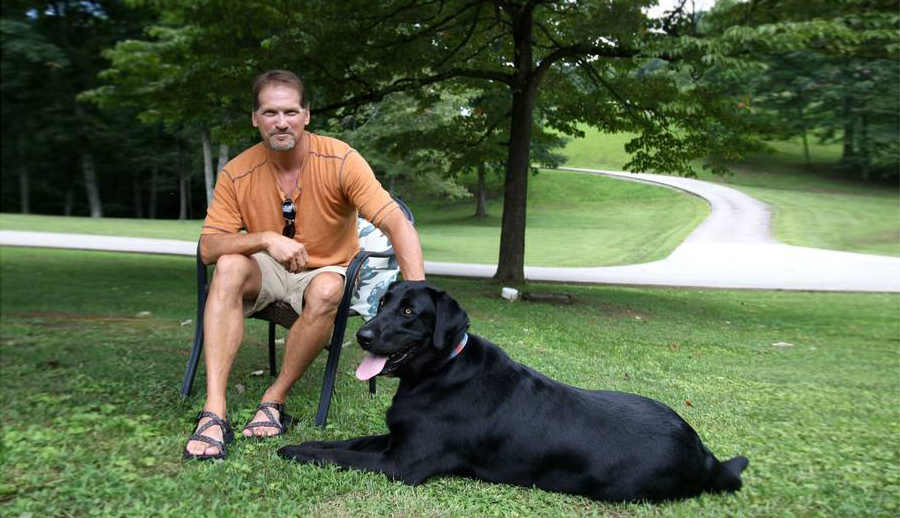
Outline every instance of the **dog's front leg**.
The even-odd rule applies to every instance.
[[[382,473],[392,480],[400,481],[414,486],[424,480],[410,477],[387,452],[370,452],[333,448],[315,448],[304,444],[299,446],[287,446],[278,450],[278,454],[283,458],[302,463],[308,463],[323,464],[327,463],[334,464],[344,469],[358,469]]]
[[[390,434],[366,436],[340,441],[308,441],[300,444],[300,447],[319,449],[341,449],[364,452],[372,452],[386,451],[390,445]]]

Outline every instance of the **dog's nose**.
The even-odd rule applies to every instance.
[[[375,335],[373,331],[367,328],[363,327],[356,333],[356,337],[359,344],[364,347],[370,345],[374,341]]]

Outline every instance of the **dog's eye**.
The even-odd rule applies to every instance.
[[[413,315],[412,314],[413,312],[411,308],[404,308],[403,310],[403,314],[407,316]]]

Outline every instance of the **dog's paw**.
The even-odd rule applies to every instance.
[[[287,460],[292,460],[299,463],[314,463],[316,460],[312,454],[311,450],[305,447],[305,445],[284,446],[277,451],[277,454],[281,457]]]

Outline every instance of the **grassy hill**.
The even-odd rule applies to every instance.
[[[717,176],[697,169],[698,178],[734,187],[772,206],[774,211],[773,231],[777,239],[788,244],[846,251],[900,256],[900,191],[897,186],[864,183],[837,177],[830,171],[840,157],[840,145],[811,145],[811,165],[804,164],[802,148],[798,142],[772,142],[770,152],[750,157],[744,163],[734,164],[730,176]],[[567,166],[604,169],[623,170],[629,158],[623,147],[632,136],[627,134],[609,135],[587,127],[585,138],[571,141],[564,150]]]

